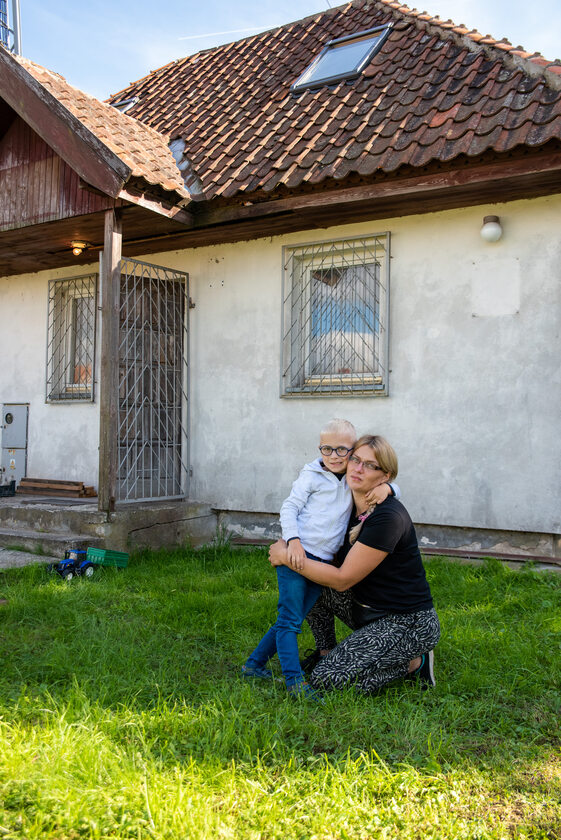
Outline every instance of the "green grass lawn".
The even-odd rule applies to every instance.
[[[328,695],[324,705],[287,699],[281,684],[250,685],[238,677],[240,665],[275,616],[276,579],[263,551],[240,551],[222,548],[134,555],[127,570],[101,569],[97,578],[66,583],[39,566],[0,573],[0,662],[0,839],[154,838],[359,839],[561,838],[561,576],[525,570],[517,573],[492,560],[481,566],[460,565],[436,558],[425,563],[444,632],[436,654],[437,688],[423,693],[412,683],[395,684],[371,699],[354,695],[353,690]],[[311,646],[309,631],[304,630],[300,649]]]

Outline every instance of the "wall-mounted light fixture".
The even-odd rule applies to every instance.
[[[484,217],[483,221],[483,225],[480,231],[481,238],[488,242],[497,242],[501,237],[503,231],[500,222],[499,217],[495,215],[489,215]]]
[[[81,255],[84,250],[89,247],[89,243],[84,241],[71,241],[72,253],[76,256]]]

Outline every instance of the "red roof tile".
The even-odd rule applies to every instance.
[[[279,187],[296,188],[302,183],[320,183],[327,178],[339,179],[354,172],[364,175],[393,171],[403,165],[422,166],[435,159],[450,160],[461,154],[478,155],[488,150],[505,151],[521,145],[538,146],[561,136],[561,66],[512,46],[506,39],[497,40],[448,21],[442,21],[391,0],[357,0],[348,4],[262,34],[173,62],[115,95],[111,101],[135,96],[140,100],[129,113],[171,137],[183,137],[191,166],[203,185],[205,197],[232,196],[241,191],[271,191]],[[358,79],[295,94],[289,89],[328,40],[388,23],[394,25],[383,47]]]
[[[354,0],[348,4],[246,39],[172,62],[111,97],[111,102],[137,97],[138,101],[125,115],[70,86],[62,77],[21,58],[20,63],[99,139],[132,169],[132,176],[187,197],[186,182],[203,198],[232,197],[242,192],[271,192],[281,187],[291,189],[357,174],[367,177],[409,166],[422,167],[434,160],[450,161],[461,155],[476,156],[489,151],[505,152],[518,146],[539,147],[553,138],[561,140],[561,65],[508,43],[412,9],[392,0]],[[389,23],[393,26],[386,41],[359,78],[293,94],[291,86],[329,40]],[[184,149],[179,171],[167,141],[180,140]]]
[[[168,139],[156,130],[83,92],[72,86],[60,75],[44,68],[29,60],[19,56],[13,56],[27,72],[31,75],[45,88],[71,113],[115,154],[132,170],[131,177],[144,179],[147,183],[178,194],[183,198],[189,195],[185,187],[183,179],[168,145]]]

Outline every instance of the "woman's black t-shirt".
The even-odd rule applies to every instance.
[[[383,613],[410,613],[430,608],[434,605],[422,561],[413,524],[405,507],[393,497],[389,497],[381,504],[377,505],[373,512],[363,523],[357,542],[388,553],[382,562],[361,581],[351,588],[356,600]],[[339,554],[340,563],[351,548],[347,535]],[[349,525],[349,529],[359,522],[354,516]]]

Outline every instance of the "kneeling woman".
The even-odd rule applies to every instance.
[[[391,496],[372,510],[365,501],[366,494],[377,485],[394,479],[397,474],[397,456],[388,442],[379,436],[364,436],[359,439],[349,460],[346,477],[353,494],[355,509],[344,544],[339,553],[339,565],[329,565],[305,558],[296,570],[306,578],[324,586],[322,596],[308,617],[319,648],[330,647],[328,640],[321,642],[322,619],[328,628],[336,615],[355,631],[320,659],[309,678],[313,688],[342,688],[351,684],[365,693],[372,693],[391,681],[411,675],[419,678],[423,683],[434,685],[433,666],[433,649],[440,638],[440,627],[422,562],[413,524],[404,506]],[[285,544],[280,541],[271,547],[269,555],[272,565],[289,565]]]

